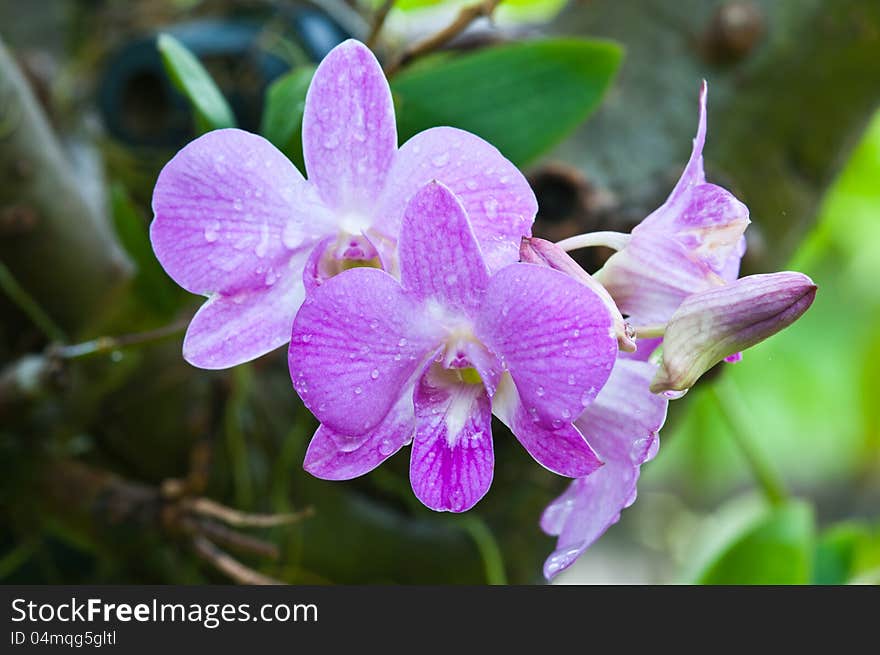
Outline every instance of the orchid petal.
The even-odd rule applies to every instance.
[[[334,432],[325,426],[320,426],[311,441],[305,457],[304,469],[316,477],[327,480],[345,480],[354,478],[371,471],[411,441],[414,429],[414,416],[412,394],[404,392],[383,420],[371,431],[358,437],[351,437]]]
[[[345,434],[360,435],[375,427],[399,398],[406,382],[439,342],[439,336],[430,326],[422,323],[419,309],[394,278],[379,269],[356,268],[330,279],[311,293],[301,307],[294,322],[289,353],[290,374],[295,388],[308,408],[331,430]]]
[[[476,323],[476,333],[479,339],[503,361],[512,377],[522,402],[531,417],[536,418],[543,428],[558,429],[577,418],[595,397],[608,378],[618,349],[610,314],[601,299],[581,283],[558,271],[534,264],[518,263],[504,268],[491,278]]]
[[[224,129],[208,133],[187,145],[162,169],[154,190],[152,203],[155,216],[150,229],[151,242],[157,257],[168,274],[182,287],[193,293],[208,295],[219,292],[231,295],[247,290],[258,291],[267,287],[266,278],[282,271],[293,253],[314,242],[325,231],[328,220],[326,210],[314,195],[300,173],[283,154],[263,138],[237,129]]]
[[[611,376],[596,400],[575,423],[595,448],[605,463],[603,467],[586,477],[573,481],[564,493],[547,507],[541,519],[541,527],[547,534],[558,536],[556,551],[545,561],[544,574],[549,580],[571,564],[612,525],[618,521],[622,510],[634,502],[640,465],[656,453],[659,431],[665,419],[668,400],[649,391],[648,384],[656,369],[651,363],[618,358]]]
[[[228,368],[254,359],[284,345],[290,339],[290,327],[297,309],[303,300],[304,292],[299,271],[306,254],[301,252],[288,263],[286,272],[270,285],[257,290],[244,290],[234,294],[215,294],[199,310],[190,322],[183,344],[183,357],[192,365],[206,369],[219,369]]]
[[[493,411],[510,429],[521,444],[537,462],[555,474],[576,478],[589,475],[603,465],[600,459],[579,431],[570,423],[565,423],[558,429],[552,430],[544,428],[523,406],[509,377],[505,375],[493,399]]]
[[[438,181],[451,190],[463,205],[490,270],[494,271],[517,260],[519,238],[530,235],[537,207],[535,196],[522,173],[493,146],[473,134],[450,127],[435,127],[415,135],[400,148],[374,215],[384,233],[396,234],[405,208],[415,191],[431,181]]]
[[[437,511],[463,512],[474,506],[488,491],[493,477],[494,457],[491,430],[491,403],[482,385],[465,383],[457,379],[455,372],[435,366],[429,366],[416,385],[414,400],[416,419],[416,430],[411,453],[410,478],[415,495],[428,507]]]
[[[399,248],[401,279],[404,288],[424,300],[433,300],[443,307],[473,312],[480,303],[489,277],[480,249],[462,205],[449,189],[435,181],[426,185],[414,195],[407,207],[400,233]]]
[[[362,208],[374,205],[394,159],[397,143],[396,126],[392,98],[388,83],[376,58],[366,46],[354,40],[348,40],[337,46],[322,60],[315,73],[306,96],[302,134],[304,159],[309,180],[317,187],[326,204],[343,213],[342,220],[350,212],[354,214],[350,219],[354,224],[361,220]]]

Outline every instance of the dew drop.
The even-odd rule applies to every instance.
[[[564,408],[561,413],[562,418],[567,420],[571,418],[572,414],[571,415],[571,411],[566,408]]]
[[[394,450],[394,445],[392,441],[388,439],[383,439],[380,443],[379,447],[379,451],[381,455],[386,456],[390,455]]]
[[[398,346],[402,347],[407,345],[407,339],[405,338],[400,338],[398,342]]]
[[[432,164],[437,167],[442,167],[446,165],[449,161],[449,153],[442,153],[435,156],[431,159]]]
[[[295,249],[302,245],[305,235],[300,225],[294,221],[290,221],[285,226],[282,232],[282,241],[285,247],[289,249]]]
[[[545,394],[545,390],[543,386],[538,386],[536,390],[536,392],[539,397],[543,397]]]
[[[233,208],[237,211],[241,211],[243,208],[243,204],[241,200],[241,199],[236,198],[233,202]]]
[[[472,191],[476,190],[478,187],[478,183],[474,180],[467,180],[465,184],[466,188]]]
[[[378,379],[379,375],[379,373],[378,369],[373,369],[371,373],[370,378],[374,380]]]
[[[567,379],[568,385],[574,385],[576,381],[574,374],[569,374]]]
[[[308,333],[304,333],[306,334],[301,335],[301,341],[304,343],[308,343],[312,340],[312,335]]]
[[[587,391],[582,394],[581,399],[581,404],[585,407],[589,405],[592,401],[593,397],[591,392]]]
[[[493,219],[497,218],[498,214],[498,210],[499,202],[493,197],[486,200],[483,204],[483,208],[488,218]]]
[[[218,232],[220,228],[219,221],[214,220],[207,224],[204,231],[204,236],[205,240],[209,243],[215,242],[218,238]]]
[[[355,396],[356,395],[360,395],[363,391],[362,387],[358,386],[354,389]]]
[[[269,227],[267,223],[263,223],[261,227],[261,234],[260,239],[255,248],[255,252],[256,256],[262,258],[267,254],[269,242]]]

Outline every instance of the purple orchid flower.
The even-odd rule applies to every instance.
[[[639,224],[630,235],[603,233],[581,235],[554,245],[534,239],[523,239],[541,254],[541,261],[586,283],[583,275],[570,272],[573,262],[560,250],[604,243],[618,250],[591,280],[602,284],[639,335],[635,353],[621,352],[609,380],[597,398],[575,422],[606,465],[593,473],[572,482],[564,493],[547,507],[540,523],[545,532],[558,537],[556,549],[545,562],[544,572],[548,580],[573,563],[634,502],[641,465],[656,454],[669,399],[679,397],[709,368],[719,361],[739,361],[741,349],[750,347],[792,324],[811,304],[817,288],[807,276],[789,272],[737,279],[745,245],[744,232],[749,223],[748,209],[729,192],[705,181],[702,156],[706,132],[706,83],[701,87],[699,125],[690,160],[667,201]],[[654,338],[641,338],[645,332]]]
[[[737,279],[741,260],[746,248],[744,232],[750,222],[748,208],[722,187],[706,182],[702,153],[706,136],[706,108],[707,86],[704,80],[700,91],[698,128],[690,158],[680,178],[665,203],[634,228],[629,236],[620,235],[623,246],[595,276],[606,288],[631,323],[643,325],[666,323],[684,299],[694,293],[722,285]]]
[[[582,477],[599,468],[601,461],[572,422],[593,400],[609,376],[618,347],[610,314],[601,299],[585,286],[559,271],[528,263],[514,263],[492,273],[463,206],[449,188],[432,181],[415,195],[405,211],[399,241],[400,281],[380,269],[356,268],[333,277],[308,296],[295,318],[289,352],[289,367],[295,390],[321,423],[309,446],[304,465],[315,476],[327,479],[348,479],[368,472],[412,440],[410,476],[415,495],[434,510],[461,512],[470,508],[488,491],[495,467],[490,423],[493,412],[507,424],[527,451],[543,466],[563,476]]]
[[[154,192],[151,239],[156,256],[170,276],[186,290],[209,297],[190,323],[183,345],[184,357],[195,366],[212,369],[229,367],[256,358],[288,342],[293,318],[306,292],[346,268],[367,265],[396,272],[396,241],[407,200],[424,184],[436,178],[454,191],[464,205],[490,271],[517,261],[519,238],[529,234],[537,207],[535,197],[521,173],[492,146],[471,133],[443,126],[419,133],[398,149],[394,109],[389,86],[375,57],[365,46],[351,39],[334,48],[318,66],[308,92],[303,115],[303,151],[308,181],[277,148],[261,137],[234,128],[210,132],[187,145],[161,170]]]

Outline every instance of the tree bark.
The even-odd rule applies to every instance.
[[[86,197],[45,116],[14,61],[0,39],[0,180],[0,257],[18,281],[38,302],[49,315],[69,333],[75,334],[104,310],[130,274],[131,266],[127,257],[118,245],[107,219]]]

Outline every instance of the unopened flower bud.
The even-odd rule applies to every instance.
[[[673,315],[665,331],[660,369],[651,384],[652,392],[679,391],[690,388],[704,372],[717,363],[764,340],[789,326],[803,314],[813,302],[817,288],[810,278],[800,273],[782,272],[773,274],[752,275],[723,286],[689,296]]]

